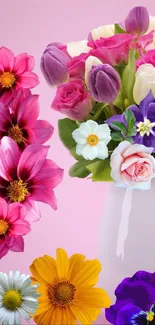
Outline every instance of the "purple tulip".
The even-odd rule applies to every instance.
[[[68,77],[68,71],[67,64],[71,58],[70,57],[68,53],[67,54],[66,46],[63,45],[59,43],[50,43],[46,48],[41,58],[41,69],[44,76],[46,80],[49,84],[53,86],[61,84],[67,81]]]
[[[111,103],[115,100],[117,96],[120,89],[120,83],[121,83],[119,75],[113,67],[108,64],[100,64],[102,65],[93,66],[89,72],[88,77],[88,85],[90,94],[92,98],[98,102]]]
[[[132,34],[137,34],[141,35],[148,31],[149,25],[149,14],[146,8],[142,6],[137,6],[139,7],[134,7],[129,13],[125,21],[125,26],[127,33]]]

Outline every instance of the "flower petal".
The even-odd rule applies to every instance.
[[[4,70],[5,71],[9,71],[11,72],[14,66],[14,56],[13,52],[5,47],[1,47],[0,50],[0,66],[2,66]]]
[[[24,201],[24,205],[27,211],[26,214],[26,220],[30,222],[35,222],[39,220],[40,220],[41,216],[40,214],[40,210],[38,205],[37,202],[35,202],[29,199],[26,199],[26,201]]]
[[[37,281],[46,284],[52,284],[58,277],[57,269],[55,260],[51,257],[47,255],[44,256],[36,259],[35,259],[30,267],[30,270],[33,275]],[[45,271],[46,269],[46,273]]]
[[[88,313],[87,311],[87,307],[84,307],[81,303],[80,307],[79,305],[71,305],[71,307],[70,308],[75,317],[79,320],[82,325],[88,325],[92,324],[92,322],[91,318]]]
[[[26,71],[31,71],[33,69],[34,65],[34,58],[31,56],[27,55],[27,53],[22,53],[18,55],[15,58],[14,70],[17,75],[21,74]]]
[[[111,300],[108,295],[106,291],[102,289],[98,288],[95,288],[84,287],[80,288],[77,288],[76,294],[76,298],[78,302],[85,306],[89,306],[91,308],[109,308],[111,303]]]
[[[39,189],[39,186],[35,188],[33,188],[33,191],[31,195],[31,200],[42,202],[48,204],[55,210],[57,210],[57,201],[55,195],[55,194],[52,188],[48,188],[44,186],[44,183]]]
[[[27,234],[31,231],[30,224],[25,220],[19,220],[15,222],[14,222],[12,226],[12,231],[14,234],[20,236],[18,235],[22,235],[22,236]]]
[[[24,241],[22,236],[16,236],[15,235],[13,244],[14,245],[10,246],[10,250],[16,252],[23,252],[24,250]]]
[[[12,223],[16,221],[17,220],[21,220],[25,218],[26,209],[24,208],[22,204],[18,203],[11,203],[13,204],[9,204],[8,217],[9,222]]]
[[[101,264],[97,259],[93,259],[95,260],[92,260],[84,262],[84,265],[81,271],[75,276],[73,284],[74,284],[77,286],[95,285],[97,282],[99,273],[101,270],[102,269]]]
[[[19,85],[24,88],[32,88],[38,85],[39,84],[38,77],[35,73],[31,72],[27,72],[29,71],[22,73],[19,78],[18,81]]]
[[[6,180],[12,180],[17,175],[16,173],[17,167],[21,154],[19,150],[18,146],[15,141],[8,137],[3,137],[1,141],[0,148],[0,176],[4,178]]]
[[[87,143],[87,138],[82,134],[81,133],[80,128],[76,129],[75,129],[72,134],[73,139],[75,140],[77,144],[82,144],[82,145]]]
[[[32,127],[33,132],[35,137],[35,141],[38,143],[42,144],[49,140],[52,135],[53,135],[54,129],[52,125],[47,121],[41,120],[37,120],[33,126]]]
[[[82,269],[84,265],[85,256],[80,254],[75,254],[71,256],[69,260],[69,278],[71,282],[75,280],[74,279],[76,276]]]
[[[34,184],[33,187],[36,188],[41,186],[45,187],[55,188],[62,180],[64,172],[63,169],[59,168],[52,160],[48,159],[46,159],[44,163],[40,172],[40,173],[37,174],[34,180]]]
[[[49,147],[47,145],[46,147],[38,144],[32,144],[27,147],[22,154],[19,161],[17,173],[18,173],[18,177],[25,181],[27,181],[33,178],[41,169],[45,161]]]
[[[6,219],[8,212],[8,205],[4,199],[0,197],[0,218]]]
[[[82,151],[81,154],[86,160],[93,160],[98,157],[98,153],[97,146],[95,146],[85,145],[85,146]]]
[[[60,248],[58,249],[57,250],[56,259],[56,263],[58,275],[60,280],[63,280],[68,279],[69,267],[69,261],[68,256],[65,250],[64,250]]]
[[[21,127],[26,126],[31,126],[35,123],[37,118],[38,118],[39,112],[39,96],[37,95],[31,95],[26,98],[25,98],[21,104],[18,109],[17,117],[17,121],[18,123]]]

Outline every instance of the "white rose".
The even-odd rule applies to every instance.
[[[114,35],[114,26],[112,23],[111,25],[107,25],[101,26],[92,30],[91,33],[93,40],[96,40],[101,38],[102,37],[109,37]]]
[[[67,46],[67,51],[71,57],[74,57],[80,55],[82,53],[87,53],[92,49],[88,46],[87,45],[88,41],[86,40],[82,40],[84,41],[72,42],[68,43]]]
[[[139,105],[142,100],[147,96],[150,90],[152,90],[152,92],[155,98],[155,67],[151,64],[142,64],[138,69],[136,73],[136,79],[133,91],[133,95],[135,102]]]
[[[97,58],[93,56],[89,56],[86,61],[85,64],[85,82],[87,86],[88,84],[88,76],[89,72],[91,69],[94,64],[95,66],[98,65],[103,64],[102,61],[101,61]]]

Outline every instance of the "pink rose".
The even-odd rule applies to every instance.
[[[117,34],[113,36],[106,38],[100,38],[99,40],[93,41],[88,42],[88,46],[92,47],[92,50],[90,50],[90,55],[96,56],[98,58],[103,62],[114,66],[115,65],[119,64],[123,59],[127,61],[128,59],[128,54],[132,43],[134,38],[132,35],[124,34]]]
[[[111,175],[115,182],[117,186],[123,187],[127,187],[133,189],[141,189],[146,190],[150,189],[151,184],[151,180],[155,175],[155,160],[153,156],[151,156],[153,149],[140,144],[132,144],[127,141],[123,141],[125,142],[120,143],[118,147],[114,151],[111,157],[111,169],[112,167]]]
[[[139,67],[140,66],[147,63],[152,64],[154,67],[155,65],[155,50],[149,50],[142,58],[136,61],[136,66],[138,70]]]
[[[88,53],[83,53],[78,56],[72,58],[69,62],[67,66],[68,68],[70,78],[76,79],[79,78],[84,79],[85,71],[85,63],[89,55]]]
[[[87,117],[92,108],[92,104],[90,96],[86,89],[84,83],[79,79],[76,80],[73,80],[69,82],[62,85],[58,86],[55,98],[54,99],[52,104],[52,108],[62,113],[67,116],[73,120],[82,120]]]

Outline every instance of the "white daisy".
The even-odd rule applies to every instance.
[[[73,131],[72,135],[77,144],[76,147],[76,151],[77,155],[83,156],[86,160],[92,160],[96,158],[103,159],[107,158],[108,156],[108,150],[107,145],[111,139],[110,130],[109,126],[106,124],[102,124],[98,125],[98,123],[94,121],[90,120],[86,122],[81,123],[80,127]]]
[[[39,295],[36,290],[38,286],[38,284],[33,285],[29,275],[21,274],[17,270],[14,274],[11,270],[9,274],[10,275],[0,272],[0,323],[3,325],[21,325],[21,318],[23,318],[29,322],[31,315],[35,314],[38,307],[38,299]]]

